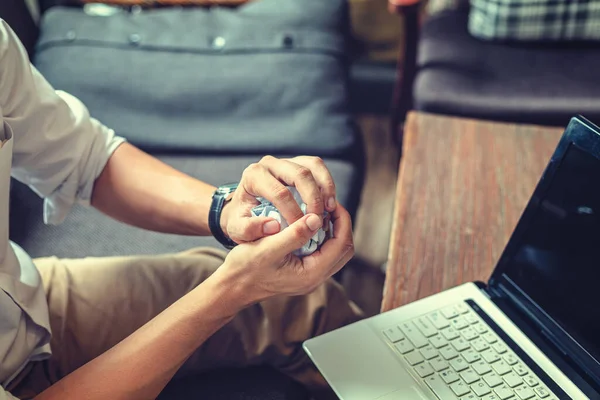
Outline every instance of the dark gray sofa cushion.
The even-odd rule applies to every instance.
[[[164,8],[132,13],[124,10],[109,16],[92,16],[77,8],[53,7],[44,14],[34,62],[38,68],[55,87],[77,95],[90,109],[92,114],[137,145],[149,151],[182,151],[198,153],[273,153],[310,154],[332,157],[355,157],[358,144],[355,126],[349,114],[347,101],[346,32],[347,17],[345,0],[258,0],[237,8]]]
[[[152,254],[176,252],[199,246],[221,247],[213,237],[192,237],[155,233],[128,226],[107,217],[94,209],[76,205],[63,224],[56,226],[47,226],[42,223],[42,200],[25,186],[17,183],[13,183],[10,214],[10,238],[19,244],[33,257],[49,256],[70,257]],[[256,156],[242,156],[236,157],[159,155],[158,157],[175,168],[214,185],[226,182],[238,181],[243,170],[250,164],[258,160]],[[361,183],[357,169],[345,161],[325,160],[333,176],[338,190],[337,196],[340,202],[352,211],[356,208],[356,197],[354,193]]]

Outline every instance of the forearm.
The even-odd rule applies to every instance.
[[[37,400],[67,400],[71,399],[84,400],[132,400],[155,399],[174,374],[196,349],[214,333],[231,319],[240,308],[240,297],[214,275],[202,284],[110,350],[73,372],[35,398]]]
[[[186,235],[209,235],[208,214],[214,187],[176,170],[125,142],[114,152],[95,184],[91,202],[93,206],[109,216],[128,224],[154,231]]]

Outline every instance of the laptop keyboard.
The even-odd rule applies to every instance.
[[[411,367],[416,375],[442,400],[559,400],[522,361],[493,331],[483,320],[464,303],[459,303],[430,313],[388,328],[382,332],[386,339]]]

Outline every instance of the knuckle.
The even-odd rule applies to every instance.
[[[269,155],[264,155],[259,162],[260,163],[268,163],[274,160],[275,158],[273,156]]]
[[[296,171],[296,175],[302,179],[304,180],[307,179],[313,178],[311,170],[305,167],[301,166],[299,166]]]
[[[331,179],[329,179],[325,182],[324,189],[329,192],[333,192],[337,189],[336,188],[334,181]]]
[[[274,189],[273,194],[274,198],[279,201],[283,202],[292,200],[292,195],[288,189],[286,187],[282,186],[278,186],[278,187]]]
[[[316,156],[312,156],[311,158],[310,156],[310,161],[314,164],[318,166],[324,166],[325,164],[325,163],[322,158]]]
[[[245,176],[253,174],[261,170],[263,168],[257,163],[252,163],[245,169],[243,175],[245,175]]]

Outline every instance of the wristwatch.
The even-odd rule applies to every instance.
[[[208,221],[210,230],[214,237],[227,249],[231,249],[237,245],[237,243],[227,237],[221,228],[221,223],[220,223],[222,211],[225,204],[231,200],[236,189],[237,189],[238,183],[233,183],[220,186],[216,189],[212,197],[212,201],[209,213]]]

